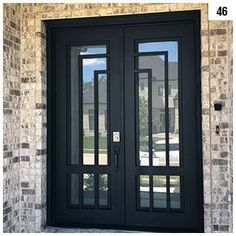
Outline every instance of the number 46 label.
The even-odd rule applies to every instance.
[[[227,16],[228,12],[227,7],[218,7],[216,14],[218,14],[220,16]]]

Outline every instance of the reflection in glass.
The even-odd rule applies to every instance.
[[[152,122],[153,156],[153,166],[166,166],[166,150],[162,148],[160,150],[160,146],[165,147],[165,95],[164,91],[165,85],[165,71],[164,56],[153,55],[149,56],[139,56],[139,69],[151,69],[152,71]],[[144,90],[142,91],[142,95],[148,99],[148,89],[144,86]],[[148,122],[148,112],[145,118]],[[142,115],[142,119],[143,119],[146,114]],[[143,127],[148,127],[148,123]],[[146,140],[148,140],[148,133],[146,137]],[[141,111],[140,114],[144,114]],[[141,79],[144,81],[144,78]],[[148,109],[148,106],[145,107]],[[146,77],[147,81],[147,74]],[[148,101],[145,102],[148,103]]]
[[[169,83],[168,85],[169,89],[168,93],[169,97],[169,160],[170,166],[179,166],[180,164],[179,149],[179,118],[178,97],[178,45],[176,44],[175,48],[172,49],[172,53],[177,56],[175,56],[177,60],[172,60],[170,59],[168,64],[169,68]]]
[[[106,124],[107,114],[107,75],[105,74],[99,74],[98,77],[98,108],[99,112],[98,131],[99,135],[98,146],[98,161],[99,165],[107,165],[108,160],[107,155],[107,129]]]
[[[106,174],[99,174],[99,206],[108,206],[108,175]]]
[[[106,46],[107,45],[91,45],[89,46],[84,46],[74,47],[77,51],[78,55],[84,55],[99,54],[105,54],[107,53]]]
[[[94,185],[94,174],[83,174],[83,205],[94,205],[95,203]]]
[[[153,132],[152,136],[153,140],[153,166],[166,166],[165,134],[166,130],[165,113],[165,73],[164,56],[146,55],[147,56],[139,56],[139,69],[146,68],[152,69],[152,126]],[[180,166],[179,145],[179,120],[178,97],[178,41],[166,41],[164,42],[154,42],[138,43],[138,52],[160,52],[166,51],[168,54],[168,96],[169,134],[169,166]],[[144,87],[143,93],[145,93],[145,85]]]
[[[177,209],[181,208],[180,199],[180,176],[170,176],[170,208],[174,208]]]
[[[91,58],[87,59],[83,59],[82,63],[83,69],[83,164],[86,165],[94,165],[95,161],[95,131],[94,129],[95,125],[91,125],[94,124],[95,120],[94,119],[94,115],[92,115],[92,111],[96,110],[94,109],[94,71],[97,70],[106,70],[107,66],[106,58]]]
[[[167,41],[163,42],[163,41],[161,42],[153,42],[139,43],[138,46],[138,52],[154,52],[167,51],[168,53],[169,61],[178,61],[178,52],[177,50],[178,46],[178,42],[176,41]]]
[[[148,77],[147,73],[139,73],[139,78],[138,76],[139,82],[138,104],[139,118],[139,154],[140,166],[149,166],[149,152],[148,131]]]
[[[170,162],[170,166],[178,166],[180,165],[179,156],[179,139],[177,138],[173,138],[175,139],[170,139],[169,148],[169,154]]]
[[[69,176],[71,177],[70,181],[71,185],[71,197],[70,202],[71,200],[71,205],[78,205],[79,203],[79,176],[80,175],[73,173]]]
[[[139,189],[140,197],[139,195],[140,199],[140,207],[150,207],[150,190],[149,175],[140,175],[140,184]]]
[[[153,207],[156,208],[166,208],[167,206],[167,195],[166,180],[166,176],[153,176]]]

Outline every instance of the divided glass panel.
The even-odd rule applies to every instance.
[[[149,94],[153,94],[151,98],[148,97],[147,83],[142,82],[139,86],[139,89],[142,93],[142,97],[147,98],[146,100],[151,99],[152,106],[150,107],[152,114],[151,124],[152,128],[152,166],[167,166],[167,156],[169,160],[169,166],[180,166],[179,141],[179,102],[178,104],[179,96],[179,73],[178,68],[179,64],[178,45],[178,41],[163,41],[161,42],[148,42],[138,43],[138,69],[150,69],[152,73],[151,84],[152,90]],[[142,166],[142,163],[146,163],[145,165],[150,165],[143,161],[145,155],[142,153],[140,165]],[[168,70],[167,85],[165,78],[166,73],[165,69]],[[139,116],[146,113],[139,110]],[[168,57],[168,63],[164,62]],[[150,125],[147,120],[146,126]],[[165,63],[169,67],[165,68]],[[144,138],[148,140],[148,135]],[[144,75],[141,80],[144,81]],[[141,120],[145,117],[139,117]],[[142,128],[146,128],[144,124]],[[146,154],[149,155],[147,149]],[[167,57],[164,56],[165,53]],[[168,108],[166,109],[167,104]]]

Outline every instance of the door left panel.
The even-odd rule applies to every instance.
[[[53,97],[54,113],[53,138],[54,142],[53,157],[53,189],[52,193],[54,225],[100,225],[123,225],[123,196],[122,177],[123,171],[122,165],[123,161],[121,155],[119,172],[114,166],[113,147],[110,136],[112,131],[121,129],[121,107],[120,103],[121,93],[122,66],[121,62],[122,52],[116,48],[122,48],[122,29],[100,29],[59,30],[54,33],[53,45],[54,49]]]

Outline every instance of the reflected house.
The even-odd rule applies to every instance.
[[[165,89],[164,76],[165,70],[164,65],[164,61],[162,56],[145,56],[139,58],[139,68],[144,68],[152,70],[152,103],[153,123],[156,124],[153,128],[153,133],[165,133]],[[178,133],[179,128],[178,121],[178,62],[168,62],[168,75],[169,87],[168,91],[169,103],[169,131],[172,133]],[[90,136],[94,136],[94,84],[93,80],[91,81],[84,81],[83,96],[83,109],[84,135],[88,137]],[[99,132],[100,137],[105,137],[107,132],[107,83],[106,76],[99,76]],[[140,73],[139,80],[139,96],[143,97],[148,102],[148,84],[147,73]]]
[[[165,132],[165,85],[164,81],[165,69],[164,56],[139,56],[139,69],[152,69],[152,110],[153,118],[152,116],[153,121],[156,125],[153,128],[153,133],[161,133]],[[178,112],[178,62],[172,61],[168,63],[168,78],[169,84],[168,82],[169,112],[169,131],[172,133],[178,133],[179,129]],[[139,78],[139,96],[143,97],[147,102],[148,98],[148,80],[147,73],[140,73]]]
[[[94,117],[95,113],[94,104],[94,71],[106,70],[106,58],[96,58],[96,56],[93,58],[84,58],[82,61],[82,78],[79,79],[78,68],[78,60],[71,60],[71,75],[73,79],[71,81],[71,93],[73,94],[72,99],[72,109],[75,105],[77,107],[71,112],[75,115],[72,117],[78,117],[79,115],[78,107],[77,106],[79,99],[77,91],[78,89],[80,79],[83,83],[83,120],[83,129],[85,137],[94,137],[95,127],[95,121]],[[106,74],[100,74],[98,77],[98,81],[99,117],[99,137],[106,137],[107,129],[107,85],[106,87],[107,79]],[[106,48],[102,46],[98,48],[93,46],[87,47],[71,47],[71,58],[78,58],[79,55],[85,55],[89,52],[93,54],[100,53],[106,53]],[[75,123],[72,119],[73,127],[76,127],[77,123],[77,119],[75,119]]]
[[[84,82],[83,95],[83,118],[84,136],[91,137],[89,136],[94,136],[95,121],[94,117],[94,83],[92,82]],[[98,108],[99,106],[99,136],[102,137],[106,137],[107,131],[107,80],[105,75],[101,75],[100,77],[99,75],[99,83],[98,81],[99,87],[99,91],[98,95],[99,101]]]

